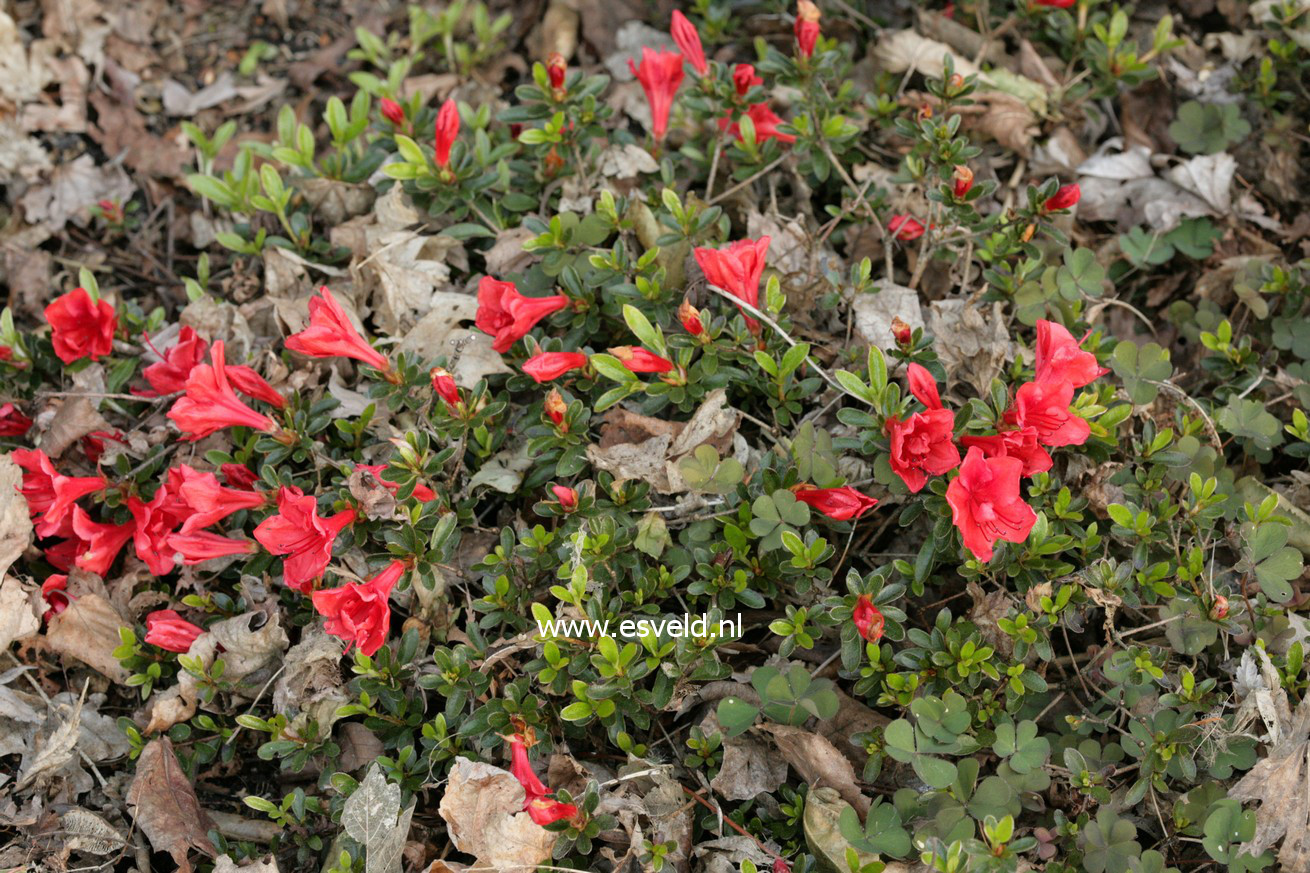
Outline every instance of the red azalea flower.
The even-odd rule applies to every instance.
[[[147,566],[150,572],[158,576],[169,573],[175,568],[174,549],[169,546],[168,538],[176,529],[188,507],[178,498],[169,482],[159,488],[152,500],[147,503],[134,496],[128,498],[127,504],[135,522],[133,537],[136,554]]]
[[[552,388],[544,403],[544,410],[546,414],[555,425],[566,432],[565,417],[567,410],[567,406],[558,390]]]
[[[699,34],[695,26],[680,11],[675,10],[672,14],[671,36],[687,61],[699,76],[704,76],[709,70]]]
[[[183,326],[175,343],[162,353],[154,351],[162,360],[145,367],[143,375],[153,390],[136,392],[141,396],[148,397],[180,392],[185,389],[187,380],[194,368],[202,363],[208,348],[208,343],[189,326]],[[154,349],[147,333],[146,344]]]
[[[758,309],[760,283],[766,264],[767,254],[771,239],[768,235],[757,240],[745,239],[733,243],[723,249],[696,248],[693,253],[708,282],[720,288],[740,300]],[[757,321],[743,314],[748,328],[753,334],[757,334],[760,326]]]
[[[553,380],[572,370],[584,368],[588,362],[588,355],[578,352],[541,352],[526,360],[522,366],[523,371],[539,384]]]
[[[801,485],[794,489],[795,497],[833,520],[844,521],[860,517],[875,506],[878,501],[863,494],[848,486],[837,488],[818,488],[808,485]]]
[[[380,102],[380,111],[382,116],[395,127],[402,127],[405,122],[405,114],[404,109],[400,104],[393,100],[383,97]]]
[[[190,511],[181,529],[181,534],[190,534],[209,526],[241,510],[261,507],[267,502],[265,494],[250,490],[231,488],[221,485],[213,473],[197,471],[186,465],[178,467],[181,483],[177,491],[181,500]]]
[[[1044,210],[1050,212],[1070,209],[1079,202],[1081,194],[1079,184],[1070,184],[1062,187],[1044,203]]]
[[[666,373],[672,371],[675,367],[672,361],[655,354],[644,348],[631,346],[621,346],[608,349],[609,353],[617,357],[628,370],[634,373]]]
[[[452,99],[447,99],[441,108],[436,119],[434,130],[434,137],[435,159],[438,166],[445,170],[449,169],[451,151],[459,133],[460,125],[460,117],[456,102]]]
[[[539,298],[531,298],[520,294],[512,282],[498,280],[486,275],[479,282],[478,300],[479,306],[475,321],[477,328],[494,337],[493,350],[502,353],[508,351],[514,343],[524,336],[543,318],[567,306],[568,298],[562,295]]]
[[[1110,371],[1099,366],[1096,356],[1091,352],[1082,350],[1079,343],[1063,325],[1043,319],[1036,323],[1037,339],[1035,353],[1035,382],[1069,382],[1075,388],[1083,387]]]
[[[1052,8],[1066,9],[1071,7],[1075,4],[1076,0],[1034,0],[1037,6]]]
[[[461,402],[459,389],[452,375],[442,367],[433,367],[430,373],[433,389],[444,402],[452,413],[457,412]]]
[[[121,443],[125,442],[122,432],[94,431],[81,438],[81,447],[87,459],[90,463],[98,465],[105,449],[105,441],[110,440]]]
[[[216,341],[211,350],[212,365],[199,365],[193,369],[186,383],[186,393],[175,402],[168,415],[177,425],[188,441],[196,441],[228,426],[243,426],[270,432],[275,429],[275,424],[270,418],[248,407],[237,397],[227,376],[223,341]]]
[[[34,520],[41,515],[36,524],[36,533],[43,537],[67,534],[61,532],[76,501],[82,497],[105,489],[109,483],[103,476],[89,477],[70,477],[59,474],[43,450],[16,449],[10,454],[16,464],[24,470],[20,490],[27,502],[30,515]]]
[[[778,125],[784,122],[770,107],[767,103],[758,103],[750,106],[745,114],[750,117],[756,132],[756,143],[762,143],[771,138],[776,138],[780,142],[789,144],[795,142],[795,136],[778,131]],[[744,142],[739,122],[726,118],[720,118],[718,122],[720,130],[726,132],[738,140]]]
[[[953,193],[956,199],[962,199],[973,186],[974,180],[974,172],[965,164],[955,165],[953,176]]]
[[[887,225],[888,230],[896,240],[911,241],[920,238],[925,231],[924,225],[913,217],[905,214],[898,214],[892,216]]]
[[[509,738],[511,746],[511,760],[510,771],[523,788],[525,795],[524,810],[528,812],[534,822],[543,826],[562,819],[570,819],[576,816],[578,812],[576,806],[548,799],[549,790],[541,781],[532,769],[527,748],[522,738],[516,735]]]
[[[739,63],[733,69],[732,78],[737,95],[742,98],[748,93],[751,87],[763,84],[763,79],[757,75],[753,65],[746,63]]]
[[[390,365],[386,357],[373,348],[358,332],[350,322],[348,316],[327,287],[322,286],[318,297],[312,298],[309,302],[310,325],[304,330],[287,338],[285,344],[288,349],[312,357],[346,357],[359,361],[385,373],[390,371]]]
[[[1039,444],[1037,430],[1031,427],[1005,431],[993,436],[963,436],[960,443],[967,448],[977,447],[987,457],[1011,457],[1019,459],[1023,463],[1022,474],[1025,478],[1051,469],[1053,462],[1049,453]]]
[[[890,466],[914,494],[924,487],[928,476],[942,475],[960,464],[960,454],[953,441],[954,412],[943,408],[935,381],[930,373],[919,364],[911,363],[908,368],[908,384],[910,392],[928,409],[924,412],[911,414],[904,422],[895,416],[888,419],[886,426],[891,440]]]
[[[263,520],[254,530],[254,538],[272,554],[286,556],[283,568],[284,584],[303,593],[309,589],[313,581],[321,577],[331,559],[333,545],[339,533],[355,520],[356,514],[354,507],[349,507],[329,518],[321,518],[318,514],[316,499],[293,486],[283,486],[278,495],[278,513]]]
[[[174,610],[158,610],[149,614],[146,619],[147,632],[145,636],[145,642],[175,653],[184,654],[188,652],[195,639],[205,633],[204,629],[184,619]]]
[[[135,524],[131,522],[120,525],[94,522],[80,507],[74,506],[72,510],[72,529],[81,542],[81,550],[75,561],[75,567],[104,577],[120,551],[134,533]]]
[[[858,598],[852,614],[853,622],[861,637],[867,641],[875,642],[881,638],[884,632],[885,620],[881,612],[873,603],[871,598],[866,594],[862,594]]]
[[[286,399],[252,368],[244,365],[228,365],[226,369],[226,374],[231,385],[239,392],[255,399],[261,400],[279,409],[286,407]]]
[[[567,62],[563,54],[559,52],[552,52],[547,59],[546,68],[549,82],[556,100],[562,100],[565,95],[564,85],[565,86],[567,71]]]
[[[771,873],[792,873],[792,869],[785,859],[780,857],[775,859],[771,869]]]
[[[578,495],[575,489],[566,486],[558,485],[553,485],[551,490],[562,509],[567,513],[575,511],[578,504]]]
[[[980,561],[991,561],[994,545],[999,539],[1018,544],[1024,541],[1036,520],[1036,512],[1019,496],[1023,464],[1019,459],[1008,457],[986,458],[979,448],[969,448],[958,475],[947,487],[947,501],[952,510],[953,522],[960,531],[966,548]]]
[[[64,611],[69,606],[71,599],[66,590],[67,574],[52,574],[42,584],[42,597],[48,607],[41,617],[43,621],[48,622],[56,615]]]
[[[28,431],[33,423],[32,419],[26,416],[13,403],[6,403],[0,406],[0,436],[22,436]]]
[[[68,573],[73,569],[75,561],[83,549],[83,544],[72,530],[71,519],[68,519],[58,535],[65,538],[53,545],[43,549],[43,554],[49,563],[63,573]]]
[[[528,804],[525,808],[534,823],[543,826],[562,820],[570,820],[577,816],[578,810],[574,804],[565,803],[551,799],[539,798]]]
[[[170,535],[167,540],[168,546],[172,551],[181,554],[184,564],[190,566],[214,559],[238,555],[253,555],[257,550],[256,544],[250,540],[230,538],[209,531],[200,531],[195,533],[180,533]]]
[[[44,310],[45,318],[52,328],[52,340],[55,353],[65,365],[89,356],[94,361],[111,353],[114,334],[117,327],[117,318],[114,308],[102,299],[94,302],[86,289],[80,287],[52,301]]]
[[[243,465],[234,463],[221,464],[219,469],[226,481],[233,487],[245,490],[253,490],[255,483],[259,481],[259,477],[252,471]]]
[[[685,299],[677,311],[677,315],[683,327],[690,335],[699,337],[704,334],[704,327],[700,312]]]
[[[796,19],[794,26],[794,33],[800,55],[805,58],[812,57],[821,28],[819,23],[821,16],[819,8],[809,0],[798,0]]]
[[[378,481],[393,494],[397,493],[400,487],[400,483],[390,481],[383,478],[381,474],[387,469],[387,465],[371,465],[355,464],[356,469],[365,470],[373,474]],[[417,482],[412,492],[412,497],[422,502],[427,502],[435,499],[436,495],[434,491],[422,482]]]
[[[330,634],[346,640],[364,654],[371,656],[384,644],[388,636],[391,617],[389,597],[392,590],[407,569],[401,560],[393,560],[386,568],[363,584],[350,584],[336,588],[314,591],[311,597],[313,606],[325,619],[325,630]]]
[[[1020,428],[1032,427],[1036,431],[1037,439],[1042,445],[1054,447],[1083,445],[1090,436],[1090,426],[1086,420],[1072,413],[1069,408],[1075,388],[1068,382],[1053,383],[1028,382],[1021,386],[1016,393],[1014,404],[1005,414],[1005,421]]]
[[[683,56],[675,52],[656,51],[643,46],[640,68],[629,59],[629,68],[642,85],[649,104],[652,118],[651,132],[656,142],[663,142],[667,133],[669,118],[675,95],[684,78]]]

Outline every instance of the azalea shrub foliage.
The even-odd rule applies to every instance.
[[[230,223],[212,257],[284,252],[329,267],[343,258],[292,182],[314,176],[392,191],[471,254],[464,283],[476,300],[475,327],[512,374],[460,379],[459,352],[425,360],[373,331],[328,283],[307,301],[305,326],[258,353],[91,279],[56,293],[40,325],[0,324],[11,400],[0,416],[38,541],[19,566],[40,584],[48,622],[77,599],[70,576],[140,571],[156,605],[120,634],[136,715],[121,719],[135,749],[165,730],[189,776],[235,762],[255,808],[286,827],[272,848],[287,869],[364,869],[365,846],[339,834],[342,808],[361,773],[343,770],[342,728],[355,723],[377,739],[384,776],[422,809],[435,809],[456,758],[490,762],[514,774],[533,823],[557,834],[549,869],[609,870],[600,849],[622,839],[611,795],[629,774],[658,767],[685,788],[697,842],[735,831],[749,836],[769,860],[733,861],[741,870],[874,872],[906,860],[940,871],[1271,869],[1274,850],[1249,851],[1256,820],[1226,789],[1257,763],[1271,738],[1237,703],[1255,684],[1298,700],[1306,690],[1300,605],[1304,515],[1268,485],[1310,455],[1303,381],[1262,378],[1262,372],[1305,372],[1306,264],[1271,257],[1248,278],[1263,307],[1245,315],[1192,311],[1199,367],[1180,385],[1169,348],[1109,333],[1100,303],[1144,265],[1107,271],[1071,237],[1081,193],[1073,179],[1034,179],[999,206],[998,182],[974,171],[982,148],[960,124],[979,83],[951,67],[925,81],[922,107],[898,104],[896,80],[853,90],[854,45],[824,33],[830,8],[799,0],[787,38],[750,47],[733,38],[727,7],[703,2],[663,23],[672,43],[640,49],[630,68],[647,101],[648,126],[623,122],[605,98],[613,83],[556,55],[534,66],[505,107],[423,99],[404,88],[430,35],[418,10],[406,53],[363,33],[354,101],[329,100],[321,129],[283,111],[273,144],[249,144],[226,171],[212,168],[217,139],[191,132],[203,161],[191,184]],[[952,377],[942,337],[895,317],[886,342],[808,340],[777,264],[780,240],[748,233],[731,195],[766,188],[786,165],[835,240],[864,226],[883,240],[878,256],[814,276],[813,305],[849,324],[856,302],[920,280],[926,264],[973,264],[982,271],[965,305],[1003,314],[1003,364],[987,386]],[[188,652],[209,626],[259,607],[297,638],[318,626],[344,647],[344,700],[290,718],[225,674],[223,651],[203,662]],[[865,807],[841,803],[825,843],[807,815],[824,777],[797,767],[774,791],[732,801],[709,789],[744,738],[784,724],[817,734],[851,706],[868,716],[836,742]],[[1156,68],[1125,49],[1117,6],[1040,1],[1017,11],[1011,26],[1089,73],[1073,97],[1109,97],[1151,80]],[[615,474],[594,449],[614,413],[684,424],[713,402],[733,411],[733,439],[695,444],[671,462],[685,488]],[[52,456],[33,437],[32,397],[102,366],[109,424]],[[621,638],[542,632],[540,621],[662,619],[709,615],[705,634]],[[563,182],[597,183],[601,153],[618,145],[639,148],[653,167],[625,187],[600,186],[586,215],[558,207]],[[881,188],[850,175],[876,142],[891,174],[922,193],[922,212],[895,211]],[[632,839],[639,869],[690,869],[689,845],[645,832]],[[201,712],[160,728],[151,701],[186,677],[202,689]],[[501,233],[526,228],[527,267],[494,276],[476,269]],[[605,768],[616,781],[583,777],[576,792],[542,782],[552,750]],[[329,370],[367,401],[359,415],[339,416]],[[187,285],[193,305],[228,305],[198,277]],[[268,847],[212,835],[234,857],[257,857]],[[290,773],[306,775],[291,795],[257,793]],[[1155,55],[1171,46],[1168,21],[1145,39]]]

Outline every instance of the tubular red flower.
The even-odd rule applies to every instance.
[[[66,590],[67,574],[52,574],[42,584],[41,590],[43,599],[47,605],[47,610],[43,613],[42,620],[46,622],[66,609],[70,605],[71,599]]]
[[[667,134],[669,119],[675,95],[684,78],[683,56],[676,52],[655,51],[647,47],[642,47],[642,62],[639,67],[629,58],[629,68],[641,84],[649,103],[652,119],[651,132],[656,142],[662,142]]]
[[[533,822],[541,826],[551,824],[557,821],[573,819],[578,815],[578,809],[574,804],[566,803],[550,799],[540,798],[529,803],[525,808]]]
[[[321,518],[318,514],[316,499],[293,486],[283,486],[277,495],[278,514],[268,517],[255,528],[254,538],[272,554],[286,556],[283,567],[283,582],[294,589],[304,592],[322,575],[331,559],[333,545],[339,533],[355,520],[356,514],[354,507],[349,507],[329,518]]]
[[[159,610],[149,614],[146,619],[147,631],[145,637],[145,642],[175,653],[184,654],[188,652],[195,639],[205,633],[204,629],[184,619],[175,610]]]
[[[240,510],[259,508],[268,501],[263,493],[243,489],[229,488],[221,485],[213,473],[197,471],[184,464],[178,468],[181,483],[177,490],[181,500],[188,510],[186,519],[181,528],[181,534],[191,534],[215,523]]]
[[[1071,7],[1075,4],[1076,0],[1034,0],[1035,4],[1042,7],[1066,9]]]
[[[628,370],[634,373],[664,373],[672,371],[675,367],[672,361],[655,354],[644,348],[631,346],[621,346],[608,349]]]
[[[238,391],[248,396],[268,403],[276,408],[286,408],[286,399],[252,368],[244,365],[231,365],[226,368],[226,373],[231,384]]]
[[[372,474],[382,486],[386,488],[394,495],[399,491],[400,483],[390,481],[383,478],[381,474],[387,469],[387,465],[368,465],[358,464],[354,467],[359,470],[365,470]],[[436,495],[432,489],[421,482],[417,482],[412,492],[412,497],[422,502],[427,502],[435,499]]]
[[[456,412],[461,402],[459,389],[452,375],[442,367],[434,367],[430,372],[431,380],[434,391],[445,403],[452,412]]]
[[[819,7],[809,0],[798,0],[796,18],[794,26],[794,33],[800,55],[805,58],[810,58],[813,54],[821,30],[819,22],[821,17]]]
[[[867,641],[873,642],[879,640],[884,633],[885,621],[884,617],[867,594],[862,594],[858,598],[852,614],[853,623],[861,637]]]
[[[6,403],[0,406],[0,436],[22,436],[28,431],[33,423],[32,419],[26,416],[13,403]]]
[[[784,122],[771,108],[767,103],[752,104],[745,113],[751,120],[756,132],[756,142],[763,143],[772,137],[780,142],[789,144],[795,142],[795,136],[780,131],[777,126]],[[718,120],[719,128],[740,141],[744,141],[741,130],[740,123],[729,118],[722,118]]]
[[[960,164],[955,166],[953,174],[953,193],[956,199],[961,199],[972,189],[974,181],[974,173],[966,164]]]
[[[330,634],[346,640],[363,654],[371,656],[381,648],[388,636],[391,617],[389,597],[392,590],[407,569],[401,560],[394,560],[383,570],[363,584],[350,584],[336,588],[316,591],[311,595],[313,606],[325,619],[325,631]]]
[[[72,530],[80,541],[80,552],[75,561],[75,567],[104,577],[127,541],[133,537],[135,524],[130,522],[122,525],[94,522],[80,507],[74,506],[72,510]]]
[[[704,327],[700,312],[688,301],[684,300],[677,312],[680,323],[690,335],[698,337],[704,335]]]
[[[733,69],[732,78],[737,95],[742,98],[748,93],[751,87],[763,84],[763,79],[757,75],[753,65],[746,63],[739,63]]]
[[[136,554],[147,566],[151,573],[161,576],[175,569],[174,550],[168,545],[168,538],[176,529],[180,521],[179,516],[186,513],[187,507],[177,496],[170,483],[165,483],[148,503],[134,496],[128,498],[127,504],[135,523],[133,538]]]
[[[187,380],[194,368],[202,363],[208,348],[208,343],[189,326],[183,326],[175,343],[160,355],[161,360],[146,367],[142,374],[153,390],[136,392],[141,396],[155,396],[180,392],[185,389]],[[145,341],[150,345],[148,334]]]
[[[818,488],[804,484],[793,489],[797,500],[805,503],[829,518],[838,521],[847,521],[853,518],[858,518],[877,505],[878,501],[863,494],[848,486],[836,488]]]
[[[1034,382],[1068,382],[1075,388],[1083,387],[1109,371],[1099,366],[1096,356],[1092,353],[1081,349],[1080,344],[1063,325],[1043,319],[1036,323],[1035,373]]]
[[[259,477],[252,471],[243,465],[234,463],[221,464],[219,469],[225,480],[233,487],[245,490],[253,490],[255,483],[259,481]]]
[[[216,341],[211,350],[212,365],[199,365],[193,369],[186,383],[186,393],[175,402],[167,416],[177,424],[187,440],[196,441],[228,426],[244,426],[263,431],[272,431],[276,427],[271,419],[245,405],[235,394],[227,376],[224,358],[224,342]]]
[[[529,298],[519,293],[512,282],[500,281],[486,275],[479,282],[478,300],[479,306],[475,321],[477,328],[494,337],[492,349],[503,354],[531,330],[543,318],[567,306],[568,298],[562,295],[540,298]]]
[[[693,253],[708,282],[720,288],[740,300],[758,309],[760,284],[771,239],[768,235],[757,240],[745,239],[733,243],[723,249],[696,248]],[[742,313],[749,330],[756,334],[759,330],[759,322]]]
[[[439,111],[434,128],[434,140],[435,158],[437,165],[443,169],[449,169],[451,151],[460,130],[460,120],[458,108],[454,99],[447,99]]]
[[[1035,429],[1037,441],[1046,446],[1054,447],[1083,445],[1090,436],[1090,425],[1086,420],[1070,411],[1074,388],[1069,382],[1028,382],[1021,386],[1016,393],[1014,404],[1005,414],[1005,421],[1020,428],[1030,427]]]
[[[1044,210],[1050,212],[1070,209],[1079,202],[1081,194],[1079,184],[1070,184],[1062,187],[1044,203]]]
[[[526,360],[522,366],[524,373],[530,376],[539,384],[553,380],[572,370],[584,368],[588,362],[588,355],[578,352],[541,352]]]
[[[578,495],[575,489],[566,486],[558,485],[553,485],[551,490],[562,509],[566,512],[573,512],[578,507]]]
[[[1022,476],[1027,477],[1051,469],[1053,461],[1050,455],[1038,442],[1038,434],[1034,427],[1025,427],[1020,429],[1004,431],[996,435],[988,436],[963,436],[959,442],[967,448],[979,448],[986,457],[1010,457],[1019,459],[1022,463]]]
[[[359,361],[385,373],[390,371],[390,365],[386,357],[373,348],[358,332],[350,322],[346,313],[327,287],[322,286],[318,297],[312,298],[309,302],[310,325],[304,330],[287,338],[285,344],[288,349],[312,357],[346,357]]]
[[[543,826],[562,819],[573,819],[578,813],[576,806],[548,799],[550,792],[535,773],[531,765],[527,748],[522,738],[516,735],[509,738],[511,749],[511,757],[510,772],[522,786],[525,794],[524,810],[528,812],[534,822]]]
[[[43,450],[16,449],[10,454],[16,464],[24,470],[20,491],[27,502],[30,515],[36,521],[36,533],[43,537],[59,535],[67,521],[76,501],[82,497],[105,489],[109,483],[103,476],[89,477],[70,477],[59,474]]]
[[[117,328],[117,317],[114,308],[104,300],[93,301],[88,291],[80,287],[57,298],[45,308],[44,315],[52,330],[52,341],[56,356],[67,365],[88,356],[94,361],[111,353],[114,334]]]
[[[393,125],[397,127],[403,127],[405,120],[405,113],[403,107],[395,101],[385,97],[380,100],[380,111],[382,116]]]
[[[696,28],[681,11],[675,10],[672,14],[671,36],[687,61],[699,76],[705,76],[709,70],[699,34]]]
[[[990,561],[994,553],[994,546],[998,539],[1019,544],[1025,540],[1036,521],[1036,512],[1020,497],[1020,482],[1023,464],[1018,458],[1004,457],[986,458],[979,448],[970,448],[961,466],[959,475],[948,485],[946,498],[952,510],[953,522],[961,533],[964,545],[980,561]]]
[[[167,540],[169,548],[182,556],[184,564],[190,566],[214,559],[244,554],[249,556],[257,551],[257,545],[251,540],[230,538],[209,531],[200,531],[195,533],[185,533],[171,534]]]
[[[910,241],[920,238],[925,231],[924,225],[913,217],[905,214],[898,214],[892,216],[887,225],[888,230],[895,239],[902,241]]]

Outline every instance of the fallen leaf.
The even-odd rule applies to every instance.
[[[525,798],[523,786],[507,771],[483,762],[475,762],[461,756],[457,757],[449,773],[447,786],[437,811],[447,825],[450,839],[455,848],[476,858],[475,867],[498,873],[529,873],[550,857],[557,835],[535,824],[523,809]]]
[[[988,308],[970,304],[963,299],[936,300],[930,304],[929,331],[933,334],[940,359],[946,370],[948,383],[961,380],[969,384],[979,396],[986,396],[993,380],[999,373],[1004,363],[1012,357],[1012,346],[1006,321],[1000,303],[994,303]]]
[[[851,807],[834,788],[825,786],[811,789],[808,794],[803,814],[803,826],[806,843],[819,862],[820,869],[836,871],[847,870],[846,851],[853,848],[841,833],[839,824],[842,813]],[[856,851],[861,868],[878,856]]]
[[[214,107],[237,95],[234,76],[229,72],[224,72],[217,77],[213,83],[194,93],[173,79],[167,79],[162,83],[161,96],[164,109],[167,114],[177,117],[191,117],[203,110]]]
[[[484,463],[469,480],[466,489],[470,493],[475,487],[484,486],[508,494],[516,493],[523,480],[525,473],[533,466],[533,458],[528,453],[526,443],[520,443],[514,446],[503,449]]]
[[[366,848],[365,873],[398,873],[401,868],[401,856],[409,831],[410,821],[415,808],[414,802],[403,813],[400,807],[401,790],[399,786],[388,782],[381,772],[381,768],[375,763],[370,769],[365,778],[345,802],[341,818],[342,825],[348,834]]]
[[[24,756],[19,768],[19,777],[15,787],[20,790],[46,780],[56,771],[60,770],[73,758],[80,733],[80,717],[84,700],[80,697],[67,715],[60,714],[58,726],[48,735],[38,733],[30,754]]]
[[[279,873],[279,868],[275,857],[271,855],[258,860],[248,860],[240,865],[236,864],[229,855],[223,854],[215,858],[214,873],[255,873]]]
[[[729,801],[750,800],[762,793],[775,791],[787,778],[787,762],[776,757],[768,743],[747,735],[741,737],[725,740],[723,746],[723,756],[719,772],[710,783],[712,789]]]
[[[765,723],[758,728],[772,737],[782,755],[801,777],[813,787],[826,786],[834,788],[863,818],[872,802],[856,787],[857,775],[851,763],[826,737],[800,728],[781,724]]]
[[[43,39],[33,43],[30,51],[25,47],[19,30],[13,18],[0,9],[0,97],[12,104],[19,105],[37,99],[49,80],[50,75],[44,60],[51,55],[53,46]]]
[[[92,155],[84,154],[75,159],[58,165],[52,172],[48,183],[30,188],[20,200],[28,222],[45,224],[51,230],[61,230],[70,220],[81,227],[89,221],[89,207],[102,198],[126,203],[136,191],[123,169],[116,164],[97,165]]]
[[[890,282],[880,282],[873,293],[857,295],[852,302],[855,332],[863,344],[881,349],[896,348],[896,343],[891,326],[894,318],[899,318],[913,329],[926,327],[918,291]]]
[[[215,850],[207,835],[211,824],[205,811],[200,805],[192,785],[182,770],[169,739],[161,736],[149,742],[142,751],[137,763],[136,773],[127,794],[127,801],[134,821],[157,851],[168,853],[181,871],[188,873],[192,870],[188,855],[193,849],[213,858]]]
[[[257,610],[215,623],[208,628],[208,632],[222,648],[222,657],[225,663],[224,681],[237,683],[257,672],[280,662],[289,644],[288,636],[280,623],[280,612],[274,611],[271,616]]]
[[[67,609],[51,618],[47,626],[45,639],[50,648],[56,652],[83,662],[116,682],[125,683],[129,675],[112,653],[120,645],[119,628],[129,623],[118,613],[109,601],[97,594],[87,594],[72,601]]]
[[[189,148],[173,139],[155,136],[147,128],[146,121],[134,104],[117,99],[108,93],[93,89],[88,99],[96,114],[96,121],[90,128],[90,134],[106,154],[120,158],[127,167],[145,175],[168,180],[179,178],[190,157]]]
[[[0,583],[0,651],[7,650],[12,641],[24,639],[38,632],[40,628],[40,619],[32,605],[32,599],[16,578],[6,577]]]
[[[107,856],[121,851],[126,845],[126,838],[121,832],[100,816],[89,810],[79,807],[72,807],[60,815],[60,823],[65,849],[69,851],[81,851],[100,856]]]

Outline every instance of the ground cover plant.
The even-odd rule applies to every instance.
[[[0,323],[0,869],[683,873],[1310,870],[1310,771],[1305,552],[1310,546],[1310,246],[1302,166],[1309,130],[1310,5],[1294,0],[1116,4],[1107,0],[563,2],[120,4],[23,1],[0,6],[0,278],[8,292]]]

